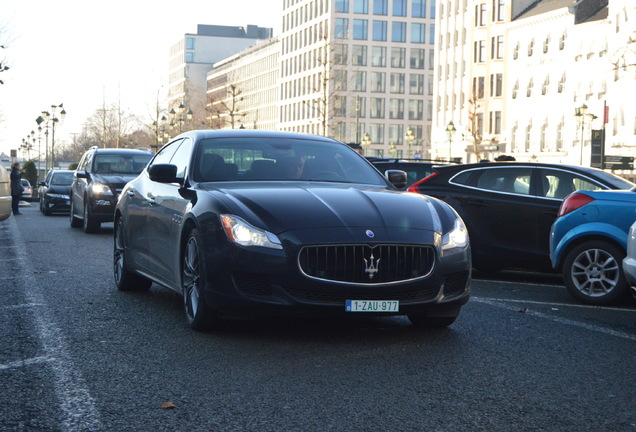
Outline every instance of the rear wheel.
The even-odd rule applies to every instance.
[[[608,242],[600,240],[586,242],[572,249],[566,256],[563,267],[564,282],[569,292],[580,301],[590,304],[605,304],[616,300],[626,294],[628,286],[622,270],[622,261],[626,253],[618,247]]]
[[[125,235],[123,221],[121,218],[116,223],[114,235],[114,253],[113,257],[115,283],[118,289],[122,291],[146,291],[150,289],[152,282],[144,277],[132,273],[127,269],[126,256],[126,252]]]
[[[82,226],[82,221],[75,216],[75,210],[74,201],[70,201],[70,226],[73,228],[78,228]]]
[[[207,282],[205,272],[205,263],[202,255],[201,242],[198,230],[194,229],[189,236],[183,253],[182,276],[182,287],[184,306],[187,320],[193,330],[207,330],[220,327],[216,312],[206,304],[204,293],[207,287]]]
[[[83,228],[84,232],[89,233],[94,233],[98,232],[101,228],[101,223],[97,222],[91,214],[90,209],[88,205],[88,201],[85,197],[84,201]]]

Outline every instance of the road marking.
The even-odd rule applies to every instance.
[[[588,324],[565,318],[555,316],[531,310],[528,310],[524,312],[526,314],[554,321],[559,323],[581,328],[633,341],[636,341],[636,335],[631,334],[599,326]],[[490,299],[475,297],[471,297],[471,301],[518,312],[517,307],[508,305],[504,301],[497,299]]]
[[[53,319],[33,274],[27,270],[29,267],[26,252],[23,247],[16,247],[16,256],[18,260],[17,274],[22,281],[22,285],[28,304],[37,304],[41,306],[33,309],[36,329],[45,354],[42,358],[50,358],[46,363],[53,372],[55,389],[63,414],[61,431],[98,430],[103,428],[94,400],[89,391],[86,382],[79,369],[75,366],[62,331]],[[14,245],[25,245],[14,217],[7,221],[10,226],[9,236]]]
[[[32,365],[37,364],[48,362],[55,360],[49,357],[44,356],[40,356],[25,360],[17,361],[5,364],[0,364],[0,371],[11,369],[24,367]]]
[[[530,300],[512,299],[490,298],[471,296],[471,299],[478,299],[482,300],[512,303],[533,304],[552,306],[565,307],[575,308],[590,309],[595,309],[610,310],[631,313],[636,313],[636,309],[629,309],[613,307],[598,305],[576,304],[566,303],[556,303],[537,301]]]

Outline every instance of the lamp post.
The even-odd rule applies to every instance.
[[[405,138],[407,142],[408,150],[407,158],[411,159],[411,148],[414,142],[416,137],[415,136],[413,129],[409,127],[406,132],[405,134]]]
[[[372,141],[370,135],[367,133],[365,133],[362,139],[362,144],[364,148],[364,154],[365,156],[369,156],[368,150],[369,152],[369,146],[371,145]]]
[[[583,104],[581,107],[575,108],[575,116],[579,121],[581,131],[580,144],[580,165],[584,164],[583,163],[583,156],[584,146],[585,138],[584,140],[585,130],[585,126],[586,120],[591,122],[598,117],[596,115],[587,112],[588,108],[586,104]]]
[[[43,123],[45,124],[46,132],[45,130],[47,149],[47,157],[46,168],[48,168],[48,129],[51,128],[51,149],[50,153],[51,165],[51,169],[54,169],[55,159],[55,128],[57,123],[61,124],[64,120],[66,113],[63,107],[63,104],[58,105],[51,105],[51,114],[47,111],[43,111],[40,116],[35,120],[39,127]],[[59,109],[60,107],[59,118],[56,116],[58,107]]]
[[[450,121],[446,127],[446,131],[449,143],[449,153],[448,160],[450,163],[451,159],[452,145],[452,140],[453,136],[456,131],[453,121]]]

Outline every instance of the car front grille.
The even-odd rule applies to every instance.
[[[302,272],[309,277],[322,280],[344,283],[359,284],[378,284],[395,283],[425,277],[431,273],[435,263],[435,253],[433,247],[429,246],[409,245],[339,245],[337,246],[308,246],[301,249],[299,256],[299,265]]]

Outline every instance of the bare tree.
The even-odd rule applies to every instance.
[[[227,88],[227,95],[226,99],[220,101],[220,105],[223,107],[221,112],[219,113],[219,117],[229,117],[229,121],[226,121],[232,129],[235,129],[236,123],[244,116],[239,107],[241,102],[243,101],[242,92],[235,84],[229,84]]]
[[[479,149],[483,139],[483,116],[484,115],[478,112],[479,104],[475,96],[474,95],[468,99],[469,106],[468,111],[468,131],[472,139],[473,147],[473,152],[477,161],[481,159],[481,153]]]

